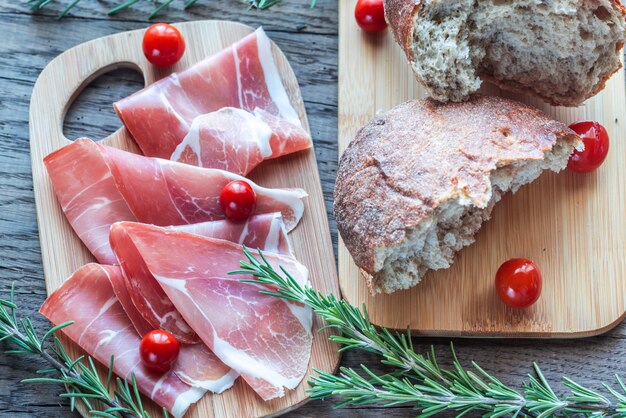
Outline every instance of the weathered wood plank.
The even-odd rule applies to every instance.
[[[100,14],[116,2],[83,0],[70,18],[57,22],[53,8],[35,16],[29,14],[25,3],[0,0],[0,19],[3,24],[3,39],[0,57],[0,294],[6,294],[12,282],[16,283],[17,297],[24,312],[35,312],[45,298],[31,180],[27,122],[30,94],[36,78],[47,62],[66,49],[87,40],[117,32],[146,26],[145,17],[151,6],[147,5],[111,19]],[[312,129],[327,207],[331,214],[333,185],[337,166],[337,1],[319,0],[316,9],[309,11],[306,0],[287,0],[272,12],[247,11],[238,0],[202,0],[187,14],[176,1],[173,10],[163,16],[163,20],[172,21],[214,18],[238,20],[251,25],[263,24],[290,60],[300,82]],[[610,380],[615,371],[626,376],[626,364],[619,360],[626,355],[626,326],[622,325],[604,336],[577,341],[455,340],[455,347],[466,365],[473,359],[508,383],[518,387],[530,370],[533,361],[538,361],[549,379],[554,380],[564,374],[599,389],[599,379]],[[20,384],[20,380],[31,376],[35,368],[42,365],[29,359],[18,359],[1,355],[0,360],[0,417],[71,417],[66,402],[56,396],[63,389],[55,386]],[[80,97],[76,107],[68,115],[65,132],[71,136],[88,134],[100,138],[119,127],[119,122],[110,109],[110,102],[134,87],[132,74],[122,74],[115,77],[103,77]],[[293,417],[335,416],[340,417],[414,416],[415,412],[409,408],[350,408],[333,411],[332,400],[311,402],[289,415]],[[358,352],[347,352],[342,364],[352,368],[364,363],[374,370],[382,370],[375,356]],[[426,351],[431,343],[435,344],[443,362],[449,364],[448,340],[415,339],[419,350]],[[39,317],[35,322],[39,330],[45,329],[45,321]],[[331,226],[336,245],[336,230],[331,217]]]
[[[245,0],[200,0],[185,12],[183,8],[184,0],[176,0],[153,20],[172,22],[208,19],[235,20],[252,26],[263,24],[269,31],[273,28],[282,31],[297,33],[303,32],[333,35],[337,35],[337,2],[333,0],[317,0],[315,8],[310,9],[311,0],[286,0],[266,11],[249,9]],[[105,13],[116,6],[122,4],[123,0],[103,0],[96,2],[85,0],[78,3],[62,22],[97,19],[103,21],[103,26],[116,22],[145,25],[149,23],[148,16],[154,9],[154,4],[148,1],[142,1],[121,13],[108,17]],[[31,16],[35,19],[53,20],[58,14],[69,2],[65,1],[54,1],[47,7],[31,14],[27,3],[3,0],[0,12],[6,14],[17,14]]]

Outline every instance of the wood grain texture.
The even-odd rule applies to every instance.
[[[37,310],[46,296],[40,252],[32,187],[27,123],[30,97],[35,80],[46,64],[57,55],[82,42],[122,31],[147,27],[146,14],[153,5],[140,1],[140,7],[111,18],[103,14],[115,1],[82,1],[74,12],[62,21],[56,20],[56,12],[62,7],[61,3],[31,16],[26,3],[0,0],[0,19],[4,29],[0,58],[0,295],[5,295],[14,281],[22,313],[31,314]],[[332,208],[332,196],[337,163],[337,36],[338,2],[334,0],[318,0],[316,8],[310,10],[305,0],[285,0],[271,12],[247,12],[239,0],[207,0],[198,3],[187,12],[182,12],[182,0],[159,19],[170,21],[217,18],[235,20],[254,26],[262,25],[288,58],[299,81],[315,144],[315,150],[328,214]],[[601,389],[600,381],[609,382],[615,372],[626,377],[626,324],[622,324],[606,334],[581,340],[452,339],[464,365],[474,360],[509,384],[518,387],[526,378],[533,361],[539,362],[547,378],[556,382],[563,374],[595,389]],[[32,377],[35,369],[45,365],[32,359],[0,355],[0,418],[61,418],[78,415],[70,413],[67,400],[58,397],[64,388],[56,385],[38,385],[19,383],[22,379]],[[137,89],[142,78],[135,72],[123,70],[103,75],[85,89],[68,113],[64,132],[69,139],[86,134],[101,138],[119,129],[120,123],[109,104]],[[292,418],[346,417],[373,418],[383,415],[387,417],[413,417],[417,414],[408,405],[384,408],[374,405],[356,408],[332,409],[338,398],[311,402],[284,416]],[[358,351],[347,351],[342,358],[342,366],[357,367],[362,363],[376,371],[383,371],[377,357]],[[450,358],[447,354],[450,339],[413,338],[417,350],[424,353],[432,343],[442,355],[442,361],[447,364]],[[35,315],[35,326],[40,333],[48,326],[46,320]],[[336,230],[330,217],[332,237],[336,243]],[[556,391],[562,395],[563,387],[557,384]],[[0,342],[0,350],[8,349],[8,345]]]
[[[168,70],[159,70],[148,63],[141,50],[142,30],[120,33],[81,44],[63,53],[44,68],[33,89],[30,110],[30,140],[34,188],[44,271],[48,293],[53,292],[68,277],[81,266],[94,260],[72,229],[58,204],[43,162],[46,155],[70,143],[62,133],[63,120],[71,104],[85,86],[100,75],[118,68],[134,68],[142,72],[146,84],[150,84],[174,71],[186,68],[224,49],[253,31],[251,27],[228,21],[200,21],[177,24],[189,46],[182,60]],[[324,293],[339,293],[332,245],[314,151],[309,150],[271,161],[258,167],[250,176],[253,181],[266,187],[303,188],[310,194],[305,200],[305,213],[298,226],[290,235],[295,255],[309,270],[313,287]],[[264,403],[242,379],[238,379],[233,388],[221,394],[205,396],[189,413],[188,417],[220,416],[245,417],[275,415],[295,408],[308,400],[305,390],[308,386],[306,379],[294,391],[288,391],[285,397]],[[336,346],[328,340],[330,330],[318,331],[323,322],[316,316],[313,327],[315,336],[307,375],[316,369],[333,372],[341,359]],[[308,122],[296,78],[287,60],[280,50],[274,44],[273,53],[290,100],[299,115],[304,127],[308,130]],[[121,128],[100,141],[105,144],[137,153],[138,148],[125,128]],[[69,343],[74,355],[81,353],[74,344]],[[157,414],[160,408],[151,406],[152,413]]]
[[[611,77],[604,91],[578,108],[557,108],[525,95],[506,93],[486,84],[483,93],[514,98],[542,109],[554,118],[567,124],[580,120],[597,120],[604,124],[612,141],[611,150],[604,165],[594,173],[583,175],[566,171],[559,174],[545,173],[536,182],[521,189],[515,195],[507,194],[495,208],[491,220],[486,223],[476,237],[476,243],[460,252],[451,268],[428,273],[420,284],[409,290],[387,295],[371,295],[347,249],[340,243],[339,250],[340,287],[345,298],[356,306],[365,303],[373,323],[392,328],[404,328],[408,325],[422,335],[465,336],[578,337],[598,334],[612,328],[623,318],[626,308],[626,262],[621,255],[626,249],[626,223],[623,219],[626,207],[626,196],[624,192],[626,149],[626,104],[624,70]],[[339,64],[339,153],[343,151],[359,129],[375,115],[410,99],[426,97],[425,90],[417,83],[401,49],[393,40],[390,31],[372,38],[359,29],[351,13],[357,0],[340,2]],[[496,271],[503,261],[516,257],[530,258],[540,266],[544,280],[541,299],[526,311],[507,308],[497,297],[493,283]]]

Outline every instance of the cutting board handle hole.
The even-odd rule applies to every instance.
[[[69,107],[63,121],[63,135],[71,141],[82,137],[86,137],[96,140],[101,140],[107,137],[120,128],[122,124],[113,108],[113,102],[123,98],[143,88],[145,84],[144,76],[137,67],[126,66],[121,69],[118,65],[108,70],[102,70],[86,81],[74,94],[74,100],[68,103]]]

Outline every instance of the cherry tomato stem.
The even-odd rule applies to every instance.
[[[143,338],[140,344],[140,353],[142,361],[146,368],[155,372],[165,372],[171,369],[178,357],[180,350],[180,345],[176,338],[171,334],[162,330],[154,330],[147,333]]]
[[[509,260],[501,265],[496,274],[495,284],[497,293],[503,302],[509,306],[515,308],[527,308],[536,302],[540,295],[542,287],[542,277],[538,268],[532,261],[522,258],[518,258]]]
[[[585,149],[581,151],[575,150],[568,162],[568,168],[573,171],[578,172],[590,172],[598,168],[605,160],[609,150],[609,139],[607,131],[602,125],[597,122],[589,121],[582,121],[570,125],[570,128],[576,132],[583,140]]]
[[[243,221],[252,215],[256,208],[256,195],[253,189],[248,182],[239,180],[229,182],[223,189],[220,194],[220,205],[227,218],[234,221]]]
[[[358,0],[355,9],[355,19],[360,28],[366,32],[374,33],[383,31],[387,26],[384,13],[384,4],[383,0]]]
[[[150,63],[158,67],[168,67],[179,61],[184,53],[186,48],[185,42],[183,36],[177,28],[171,25],[164,23],[156,23],[148,28],[145,33],[143,39],[142,46],[144,54]]]

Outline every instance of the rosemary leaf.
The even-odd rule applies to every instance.
[[[59,19],[60,19],[66,16],[69,12],[80,0],[73,0],[69,5],[65,7],[59,15]]]
[[[130,0],[126,2],[109,10],[107,13],[108,15],[112,15],[126,9],[139,2],[141,0]]]
[[[149,15],[148,19],[150,20],[154,18],[161,10],[169,6],[173,1],[174,0],[167,0],[162,3],[162,4],[155,8],[155,10]]]

